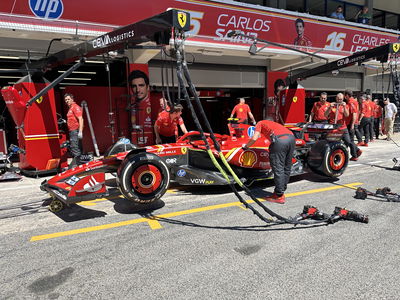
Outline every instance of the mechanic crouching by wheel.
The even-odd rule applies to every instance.
[[[157,119],[155,123],[154,129],[156,137],[156,144],[160,144],[175,143],[178,135],[178,129],[177,125],[179,124],[183,134],[187,134],[187,130],[181,116],[183,108],[182,105],[179,104],[169,111],[163,111],[159,114]]]
[[[245,150],[254,144],[261,135],[270,141],[269,151],[270,163],[274,176],[275,189],[273,195],[265,198],[263,198],[267,201],[283,204],[285,203],[285,198],[284,193],[287,187],[291,173],[293,153],[295,146],[295,139],[293,133],[288,129],[282,125],[269,120],[263,120],[256,124],[254,135],[247,144],[246,144],[241,147]]]
[[[342,93],[338,93],[336,97],[336,103],[332,103],[325,113],[328,119],[329,123],[334,124],[338,124],[343,125],[339,129],[343,131],[342,139],[345,145],[350,148],[351,157],[350,160],[357,161],[362,152],[355,144],[353,140],[350,139],[350,135],[346,125],[345,118],[349,117],[350,113],[349,114],[349,109],[347,105],[344,101],[344,96]]]

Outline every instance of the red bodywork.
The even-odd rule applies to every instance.
[[[44,83],[36,83],[25,81],[8,87],[4,87],[1,91],[4,99],[18,130],[18,139],[19,147],[26,152],[20,154],[20,162],[19,166],[22,170],[37,172],[53,170],[62,167],[66,167],[66,150],[60,149],[60,144],[65,140],[65,136],[59,135],[54,95],[53,89],[48,93],[37,100],[28,108],[25,106],[29,99],[35,95],[47,85]]]

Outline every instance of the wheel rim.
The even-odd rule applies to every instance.
[[[329,163],[331,168],[336,171],[341,169],[344,165],[346,160],[344,151],[340,149],[336,149],[330,156]]]
[[[134,170],[132,177],[132,185],[135,190],[142,194],[149,194],[155,192],[161,185],[163,177],[161,171],[154,165],[150,164],[146,164],[141,166]]]
[[[49,207],[50,211],[55,213],[60,212],[63,208],[64,205],[63,204],[60,200],[54,200],[50,203]]]

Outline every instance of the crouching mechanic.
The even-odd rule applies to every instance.
[[[275,189],[273,195],[264,199],[268,201],[283,204],[285,203],[285,198],[284,193],[287,187],[291,173],[293,153],[295,146],[295,139],[293,133],[288,129],[282,125],[272,121],[264,120],[256,124],[254,135],[247,144],[246,144],[241,147],[245,150],[254,144],[261,135],[270,141],[269,151],[270,163],[274,176]]]
[[[169,111],[163,111],[159,114],[157,119],[155,123],[154,129],[156,137],[156,144],[175,143],[178,135],[178,129],[177,125],[179,124],[182,131],[185,135],[188,132],[181,116],[183,108],[182,105],[179,104]]]

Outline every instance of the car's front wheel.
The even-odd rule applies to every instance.
[[[118,169],[117,178],[119,188],[123,196],[129,200],[138,203],[150,203],[156,201],[164,195],[168,187],[170,180],[169,170],[165,164],[158,156],[151,153],[142,152],[137,154],[127,156]]]

